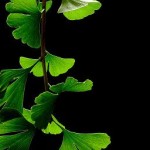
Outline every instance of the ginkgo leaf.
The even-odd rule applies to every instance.
[[[0,120],[5,120],[3,119],[4,117],[6,121],[0,122],[0,150],[6,150],[4,149],[15,150],[28,150],[30,146],[32,139],[34,135],[35,129],[33,125],[32,125],[24,119],[21,115],[16,117],[17,118],[13,118],[6,120],[8,119],[4,116],[3,116],[5,113],[7,117],[9,115],[7,115],[10,111],[4,113],[0,113]],[[8,108],[7,110],[9,110]]]
[[[62,145],[61,144],[60,150],[98,150],[105,149],[110,143],[110,138],[107,134],[103,133],[77,133],[69,131],[65,129],[64,130],[64,135]]]
[[[51,54],[47,54],[46,58],[46,62],[50,63],[49,64],[49,71],[52,76],[56,76],[54,77],[61,75],[59,74],[63,74],[65,73],[71,68],[72,68],[75,62],[75,60],[71,58],[62,58]]]
[[[25,68],[23,69],[29,68],[34,65],[34,66],[31,71],[32,72],[34,73],[32,74],[38,77],[44,76],[43,75],[42,62],[37,59],[33,59],[24,57],[20,57],[20,64],[22,68]],[[47,63],[46,66],[48,65]]]
[[[36,105],[32,106],[31,110],[31,114],[32,120],[36,121],[35,122],[35,126],[36,126],[41,129],[46,128],[48,124],[51,120],[51,115],[53,111],[54,107],[54,104],[58,95],[54,94],[51,93],[47,91],[48,92],[45,92],[41,94],[37,97],[36,96],[35,101]]]
[[[58,85],[52,85],[50,88],[50,90],[56,93],[67,92],[65,91],[72,92],[83,92],[88,91],[92,89],[93,83],[92,81],[88,79],[83,82],[78,82],[78,80],[72,77],[68,77],[65,82],[57,84]]]
[[[23,110],[23,103],[25,87],[26,82],[29,71],[30,73],[31,68],[29,68],[27,69],[22,70],[21,68],[20,72],[18,69],[16,76],[12,74],[17,71],[15,69],[13,73],[13,70],[7,70],[3,71],[3,73],[1,75],[2,78],[0,79],[7,79],[7,82],[10,82],[14,77],[15,79],[7,88],[3,98],[0,101],[0,106],[1,106],[5,103],[4,107],[6,107],[13,108],[19,111],[20,112],[24,111]],[[4,81],[2,80],[1,80],[2,82]],[[5,80],[4,82],[6,83]]]
[[[62,131],[62,128],[65,129],[65,126],[64,126],[59,122],[58,121],[52,114],[52,119],[54,120],[50,123],[48,123],[48,127],[47,125],[46,129],[42,129],[43,133],[48,134],[54,134],[54,135],[62,133],[63,129]]]
[[[45,60],[46,58],[46,70],[49,70],[50,74],[55,77],[65,73],[71,68],[72,68],[75,62],[76,61],[72,58],[62,58],[51,54],[47,54]],[[34,65],[35,63],[35,65],[31,71],[35,76],[39,77],[43,76],[43,72],[42,65],[41,61],[40,61],[37,59],[28,58],[24,57],[20,57],[20,64],[24,69],[27,68],[28,68]]]
[[[100,9],[101,5],[101,3],[99,1],[95,0],[62,0],[62,3],[58,11],[58,13],[63,13],[66,18],[70,20],[79,20],[84,18],[90,15],[94,14],[95,10],[96,10]]]
[[[31,110],[23,108],[23,115],[22,113],[23,117],[30,123],[33,124],[36,123],[32,120],[31,115]]]
[[[22,43],[26,44],[31,47],[34,48],[39,48],[40,46],[40,25],[41,13],[37,5],[37,1],[35,0],[11,0],[11,2],[7,3],[6,6],[6,10],[10,13],[8,16],[7,20],[7,24],[11,27],[16,28],[12,33],[15,39],[21,39]]]
[[[7,70],[2,70],[0,73],[0,92],[5,90],[10,82],[14,80],[16,78],[17,78],[26,72],[26,69],[5,69]]]
[[[41,130],[44,132],[42,133],[48,134],[52,134],[56,135],[62,133],[62,129],[53,121],[52,122],[47,124],[49,125],[46,127],[46,129]]]
[[[52,5],[52,0],[48,0],[46,3],[46,11],[49,11]],[[40,11],[41,13],[42,11],[42,2],[40,2],[38,3],[38,7]]]

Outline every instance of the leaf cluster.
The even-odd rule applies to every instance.
[[[54,85],[49,85],[49,89],[39,94],[34,100],[35,104],[28,109],[24,108],[24,96],[26,87],[27,79],[32,74],[36,77],[40,77],[44,76],[42,62],[41,58],[29,58],[21,56],[19,61],[21,68],[17,69],[6,69],[0,71],[0,150],[27,150],[29,149],[36,130],[37,129],[41,130],[44,134],[51,134],[55,135],[63,133],[63,139],[61,147],[60,145],[60,150],[98,150],[105,149],[110,143],[110,138],[107,134],[103,133],[77,133],[70,131],[56,119],[53,113],[55,108],[55,104],[58,98],[62,93],[71,92],[83,92],[90,91],[93,86],[93,82],[88,79],[82,82],[79,81],[73,77],[68,76],[64,82],[58,83]],[[40,29],[41,23],[41,18],[43,11],[42,5],[42,1],[38,0],[10,0],[6,5],[6,9],[9,14],[6,21],[8,25],[13,28],[12,34],[15,39],[20,39],[23,44],[26,44],[32,48],[37,49],[41,47],[41,33]],[[58,12],[63,14],[67,19],[72,20],[77,20],[82,19],[92,14],[101,7],[101,2],[94,0],[62,0],[61,6],[59,7]],[[59,56],[54,55],[46,51],[45,59],[45,63],[46,71],[49,75],[49,76],[56,77],[68,72],[75,64],[75,59],[71,58],[63,58]],[[52,0],[46,0],[46,13],[52,6]]]

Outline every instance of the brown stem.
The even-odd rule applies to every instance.
[[[48,79],[46,69],[46,64],[45,59],[46,51],[45,53],[46,47],[45,48],[46,41],[45,36],[46,38],[46,0],[42,0],[42,14],[41,29],[41,58],[43,70],[44,78],[44,83],[45,91],[49,90],[48,89]]]

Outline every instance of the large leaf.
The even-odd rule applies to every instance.
[[[64,131],[64,135],[62,144],[60,148],[60,150],[98,150],[105,149],[110,143],[110,138],[107,134],[103,133],[77,133],[69,131],[65,129]]]
[[[30,146],[32,139],[34,135],[34,130],[35,132],[34,126],[32,125],[24,119],[21,115],[19,117],[19,114],[16,118],[12,118],[8,119],[8,113],[12,112],[11,111],[7,111],[4,113],[5,112],[0,113],[0,149],[1,150],[9,149],[10,150],[28,150]],[[3,121],[2,123],[1,121],[2,119]],[[13,111],[12,113],[14,113]]]
[[[2,80],[0,80],[6,84],[6,81],[5,83],[4,79],[7,79],[7,83],[8,85],[8,81],[9,83],[13,78],[14,77],[15,79],[7,88],[3,98],[0,101],[0,106],[1,106],[5,103],[4,107],[14,108],[15,109],[22,113],[23,109],[23,104],[24,94],[25,86],[28,74],[29,73],[31,69],[29,67],[28,69],[24,69],[17,72],[19,72],[16,76],[12,74],[17,71],[15,69],[13,73],[13,70],[7,70],[3,71],[2,76],[1,74]],[[3,74],[4,72],[4,76]]]
[[[83,92],[88,91],[92,89],[93,83],[92,81],[88,79],[83,82],[78,82],[78,80],[72,77],[68,77],[65,82],[60,83],[56,85],[51,86],[50,89],[52,91],[56,93],[67,92],[65,91],[72,92]]]
[[[36,0],[10,0],[12,1],[6,4],[6,9],[10,14],[7,19],[7,24],[11,27],[16,28],[12,33],[15,39],[21,39],[22,43],[26,44],[31,47],[34,48],[39,48],[40,46],[40,23],[41,13],[38,8]]]
[[[41,94],[37,97],[36,97],[35,101],[36,105],[32,106],[31,111],[31,116],[32,118],[35,122],[35,126],[36,126],[41,129],[46,128],[48,124],[49,121],[50,123],[51,119],[51,115],[53,111],[54,107],[54,104],[58,95],[53,94],[49,92],[45,92]]]
[[[58,122],[54,116],[52,116],[53,120],[54,121],[56,126],[57,126],[63,130],[63,134],[64,134],[62,145],[61,144],[60,150],[98,150],[105,149],[110,143],[110,138],[107,134],[103,133],[78,133],[72,132],[66,129],[65,128],[62,124]]]
[[[75,60],[71,58],[62,58],[51,54],[47,54],[46,57],[46,67],[48,71],[49,69],[50,74],[55,77],[65,73],[71,68],[72,68],[75,62]],[[33,64],[37,63],[33,68],[31,71],[35,76],[39,77],[43,76],[43,72],[42,65],[41,61],[38,62],[37,61],[39,60],[37,59],[33,59],[24,57],[20,57],[20,65],[24,68],[28,68],[32,66],[33,66]]]
[[[69,19],[70,20],[79,20],[84,18],[90,15],[94,14],[95,10],[96,10],[100,9],[101,5],[102,4],[98,1],[94,0],[62,0],[62,3],[58,11],[58,13],[63,13],[65,17]]]

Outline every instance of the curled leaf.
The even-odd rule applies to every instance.
[[[52,85],[50,88],[50,90],[56,93],[67,92],[65,91],[70,92],[83,92],[88,91],[92,89],[93,83],[92,81],[88,79],[83,82],[78,82],[78,80],[72,77],[67,77],[66,81],[58,84],[56,85]]]
[[[95,0],[62,0],[62,3],[58,11],[58,13],[63,13],[66,18],[70,20],[79,20],[84,18],[90,15],[94,14],[95,10],[97,10],[101,8],[101,3],[99,1]]]

